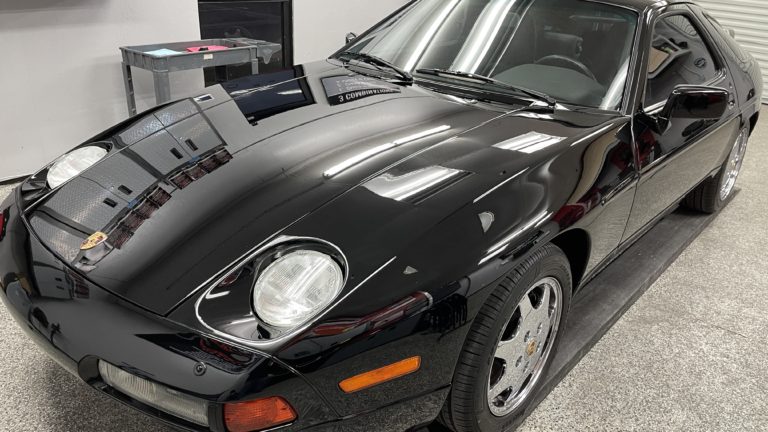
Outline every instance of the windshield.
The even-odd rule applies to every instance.
[[[559,102],[611,110],[620,109],[625,87],[638,18],[636,13],[623,8],[584,0],[420,0],[411,5],[355,42],[346,51],[374,55],[418,76],[429,70],[454,71],[492,78],[502,83],[547,94]],[[460,75],[443,74],[442,79],[463,79]],[[484,85],[493,85],[489,80]]]

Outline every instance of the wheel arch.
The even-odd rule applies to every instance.
[[[578,228],[574,228],[558,235],[550,242],[562,250],[569,262],[573,281],[573,288],[574,292],[580,285],[584,278],[589,261],[591,249],[591,240],[587,231]]]

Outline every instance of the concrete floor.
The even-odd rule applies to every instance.
[[[768,161],[768,122],[763,121],[753,135],[738,186],[742,190],[729,205],[556,388],[520,429],[524,432],[588,430],[593,431],[768,431],[768,293],[765,280],[768,275],[768,177],[764,174]]]
[[[735,199],[545,400],[520,429],[524,432],[555,431],[768,431],[768,299],[763,278],[768,275],[768,267],[764,261],[768,254],[768,178],[763,167],[768,166],[768,121],[755,130],[739,186],[742,190]],[[3,341],[0,357],[5,372],[0,378],[0,431],[101,431],[106,430],[143,431],[168,430],[156,423],[98,394],[66,373],[23,336],[4,309],[0,307],[0,333]],[[9,191],[9,187],[0,186],[0,200]]]

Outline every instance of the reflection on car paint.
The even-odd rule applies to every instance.
[[[6,230],[8,219],[10,215],[9,208],[6,208],[1,211],[0,212],[0,243],[5,238],[6,234]]]
[[[355,155],[330,168],[324,172],[324,177],[329,178],[334,177],[375,156],[398,147],[412,142],[448,131],[451,127],[448,125],[443,125],[438,127],[419,132],[409,136],[397,139],[390,143],[384,144],[362,152]]]
[[[564,140],[564,137],[558,137],[536,132],[530,132],[494,145],[493,147],[498,148],[503,150],[516,151],[529,154],[543,150]]]
[[[527,168],[511,176],[497,185],[485,192],[474,200],[473,203],[477,203],[490,195],[496,191],[517,178],[529,170]]]
[[[162,334],[141,334],[137,337],[197,361],[203,362],[208,365],[230,373],[240,373],[253,366],[253,362],[258,359],[254,354],[231,345],[195,334],[180,334],[176,335]]]
[[[425,199],[454,182],[458,181],[469,173],[459,170],[436,166],[420,169],[406,174],[398,175],[386,173],[365,183],[364,187],[380,196],[397,201],[416,203]]]
[[[374,333],[391,324],[422,312],[432,307],[432,297],[426,292],[417,292],[405,298],[390,306],[360,318],[341,319],[329,322],[324,322],[308,331],[305,336],[309,338],[335,336],[343,334],[353,337]]]
[[[305,72],[303,66],[296,66],[289,69],[271,74],[253,75],[229,81],[223,84],[223,88],[227,91],[250,124],[256,126],[261,121],[288,111],[312,105],[316,102],[307,80],[304,76]]]
[[[530,221],[518,228],[513,232],[489,248],[485,257],[478,263],[481,265],[496,257],[508,249],[511,245],[513,241],[533,228],[537,228],[546,222],[553,213],[547,211],[541,213]]]

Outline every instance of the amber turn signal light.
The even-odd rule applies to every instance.
[[[239,403],[226,404],[224,407],[224,419],[227,430],[231,432],[247,432],[258,431],[272,428],[289,423],[295,420],[297,416],[294,410],[286,400],[280,397],[272,397],[263,399]]]
[[[421,356],[416,356],[393,364],[352,377],[340,382],[339,387],[346,393],[352,393],[366,389],[413,373],[419,370],[421,363]]]

